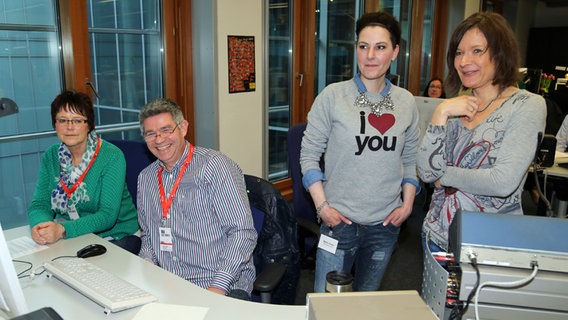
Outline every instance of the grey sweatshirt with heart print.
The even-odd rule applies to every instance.
[[[308,122],[302,143],[300,160],[303,176],[303,181],[306,188],[317,180],[322,180],[327,201],[336,209],[349,219],[362,225],[375,225],[381,223],[391,212],[402,204],[401,193],[403,184],[408,183],[418,186],[416,174],[416,154],[419,141],[419,115],[413,95],[405,89],[390,84],[389,80],[384,91],[378,94],[365,93],[371,103],[380,102],[389,90],[393,105],[392,111],[383,108],[380,116],[373,114],[368,106],[362,107],[355,104],[356,98],[361,94],[355,82],[351,79],[329,85],[317,96],[308,115]],[[321,173],[318,159],[325,153],[325,178]]]

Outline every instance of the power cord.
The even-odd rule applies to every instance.
[[[12,259],[12,262],[17,263],[27,264],[25,265],[29,266],[24,270],[18,273],[17,276],[19,279],[22,278],[29,276],[24,274],[32,269],[33,265],[31,262],[25,261],[20,260]]]
[[[28,277],[33,280],[36,276],[43,274],[46,270],[42,265],[34,270],[31,269],[33,268],[33,264],[31,262],[20,260],[13,259],[11,260],[15,263],[19,263],[26,264],[28,267],[24,270],[18,273],[17,276],[20,279]],[[77,258],[77,256],[59,256],[52,259],[52,261],[54,261],[61,258]],[[29,273],[30,274],[26,274],[28,271]],[[30,270],[33,271],[29,272]]]
[[[32,280],[36,277],[34,276],[41,275],[44,271],[45,273],[45,268],[41,267],[34,270],[32,270],[33,266],[31,262],[13,259],[12,261],[16,263],[22,263],[28,265],[26,269],[22,271],[17,274],[18,279],[20,279],[28,277]],[[29,270],[30,272],[31,273],[27,274],[26,274]]]
[[[461,310],[459,314],[459,318],[460,320],[467,311],[469,306],[469,305],[479,286],[480,282],[480,273],[479,268],[477,264],[477,255],[474,251],[469,251],[467,254],[469,260],[476,273],[476,281],[473,287],[466,300],[465,305]]]
[[[479,294],[483,287],[491,286],[495,287],[504,288],[514,288],[524,286],[531,282],[536,276],[538,271],[538,261],[531,261],[531,266],[533,269],[532,273],[527,277],[516,281],[508,282],[504,282],[488,281],[481,284],[475,291],[475,300],[474,304],[475,312],[475,320],[479,320],[478,303]]]

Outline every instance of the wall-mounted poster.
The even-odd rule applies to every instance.
[[[254,36],[236,36],[228,35],[228,53],[229,75],[229,93],[234,93],[254,91],[256,87],[255,74],[255,49]]]

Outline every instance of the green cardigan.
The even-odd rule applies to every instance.
[[[66,239],[90,233],[94,233],[102,237],[111,237],[118,240],[125,236],[133,234],[139,229],[137,217],[137,212],[125,182],[126,168],[126,161],[121,150],[107,141],[103,141],[98,156],[86,176],[83,182],[86,186],[89,197],[89,201],[77,203],[77,210],[80,218],[72,221],[66,213],[51,210],[51,194],[59,181],[60,170],[58,156],[59,144],[52,145],[46,150],[42,157],[36,188],[33,199],[28,210],[28,216],[30,228],[41,222],[59,220],[66,230]]]

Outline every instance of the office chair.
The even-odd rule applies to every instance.
[[[306,123],[302,123],[296,125],[289,129],[287,136],[288,158],[289,172],[292,180],[293,200],[293,208],[299,227],[298,234],[301,254],[304,267],[314,268],[315,254],[319,237],[320,229],[317,219],[316,210],[312,199],[310,195],[303,186],[302,181],[302,175],[300,165],[300,156],[301,144],[304,132],[306,128]],[[323,156],[319,166],[323,169]]]
[[[300,254],[298,250],[296,220],[287,202],[282,196],[278,188],[271,183],[261,178],[250,175],[244,175],[247,193],[253,216],[255,227],[258,233],[258,240],[253,254],[257,274],[257,278],[254,284],[253,300],[258,301],[255,293],[260,293],[260,300],[265,303],[282,304],[295,304],[296,290],[300,275]]]
[[[145,143],[146,142],[130,140],[107,140],[111,143],[118,147],[124,154],[126,162],[126,181],[127,187],[130,193],[135,206],[137,205],[137,179],[140,172],[157,159],[148,149]]]
[[[272,299],[272,293],[278,284],[280,284],[286,270],[285,266],[279,263],[270,263],[266,264],[261,267],[259,262],[258,264],[255,258],[255,265],[257,276],[254,284],[253,300],[258,300],[258,298],[254,296],[254,292],[260,293],[260,302],[265,303],[271,303]],[[251,210],[254,222],[254,226],[258,235],[258,239],[261,239],[262,235],[262,227],[264,223],[265,213],[259,209],[251,205]]]

